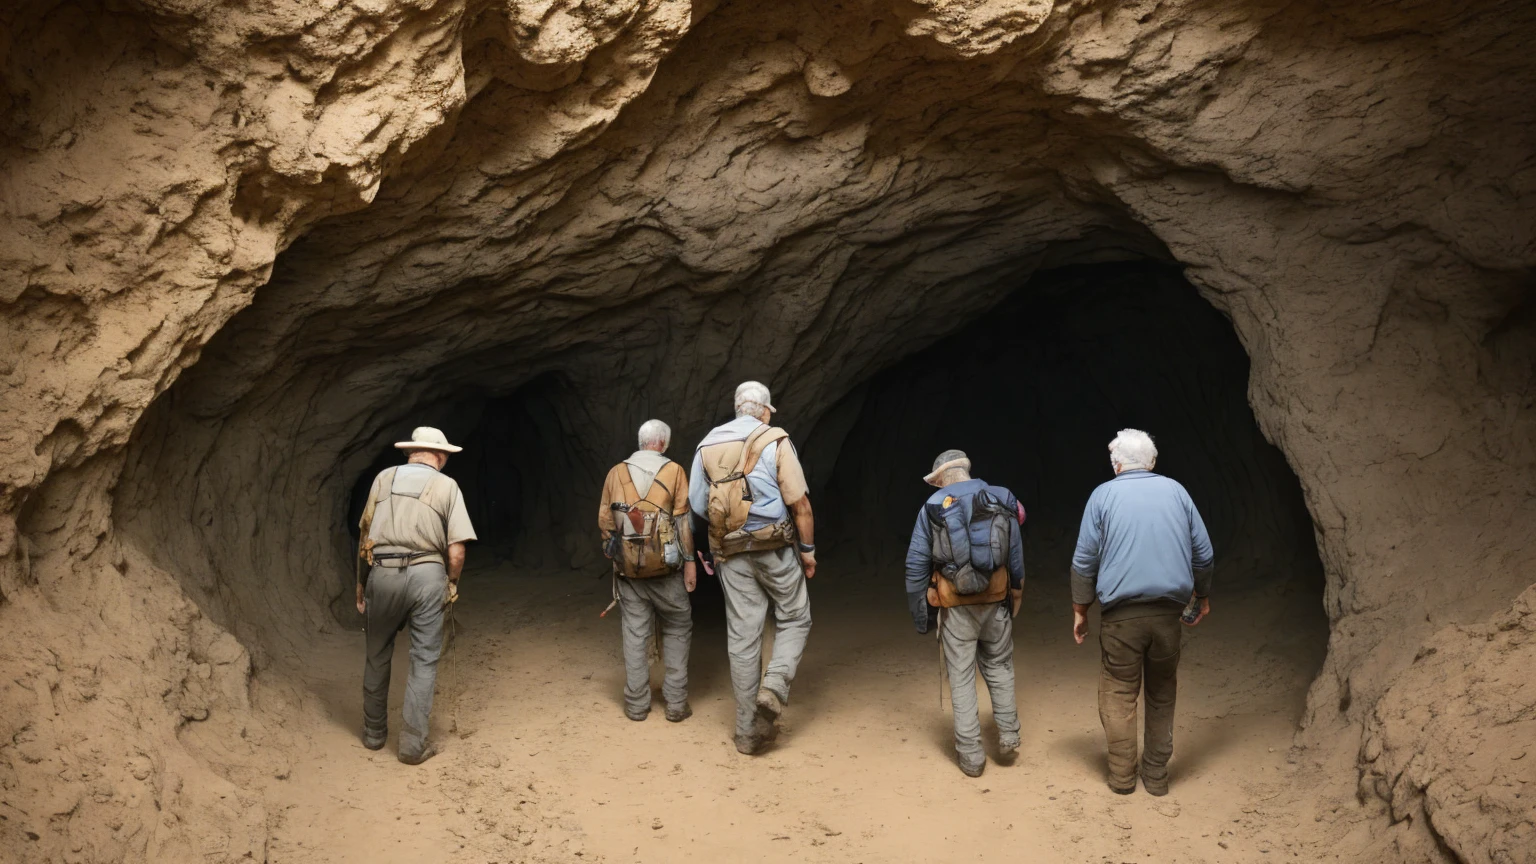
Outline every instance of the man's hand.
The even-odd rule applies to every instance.
[[[1022,603],[1023,592],[1022,587],[1017,589],[1009,589],[1011,612],[1011,617],[1016,618],[1021,609]]]
[[[814,552],[810,553],[799,553],[800,559],[806,578],[810,579],[814,577],[816,569],[816,561]]]
[[[458,585],[458,580],[450,580],[448,584],[445,605],[450,606],[456,602],[459,596]]]
[[[366,615],[366,601],[364,595],[364,586],[360,583],[356,583],[356,608],[359,614]]]
[[[1088,634],[1088,626],[1087,617],[1088,605],[1074,604],[1073,605],[1073,636],[1077,644],[1082,644]]]
[[[695,589],[697,584],[696,565],[695,561],[685,561],[683,569],[683,576],[685,588],[687,592],[692,593]]]
[[[1210,602],[1208,597],[1199,600],[1199,612],[1194,621],[1186,623],[1186,626],[1197,626],[1210,612]]]

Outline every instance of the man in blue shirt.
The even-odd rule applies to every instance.
[[[971,462],[963,451],[949,450],[939,455],[925,481],[939,488],[924,505],[914,526],[906,559],[906,579],[909,607],[919,634],[938,627],[943,660],[950,676],[956,753],[959,766],[968,777],[979,777],[985,768],[975,680],[978,668],[987,686],[998,731],[1000,757],[1011,761],[1019,746],[1020,725],[1016,706],[1011,618],[1017,614],[1022,595],[1024,568],[1020,527],[1024,511],[1009,490],[970,477]]]
[[[1111,790],[1123,795],[1135,791],[1137,775],[1137,700],[1143,685],[1146,691],[1145,731],[1139,771],[1143,787],[1153,796],[1168,792],[1167,764],[1171,756],[1177,669],[1181,645],[1180,614],[1187,608],[1186,622],[1193,626],[1208,614],[1213,554],[1206,528],[1188,493],[1178,482],[1152,472],[1158,452],[1150,436],[1139,430],[1125,429],[1108,445],[1115,478],[1097,487],[1086,506],[1072,567],[1073,635],[1079,645],[1087,635],[1087,611],[1096,599],[1101,604],[1101,673],[1098,708],[1107,739]]]

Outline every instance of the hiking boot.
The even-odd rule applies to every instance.
[[[1131,786],[1124,788],[1117,787],[1111,784],[1108,785],[1112,792],[1119,795],[1129,795],[1134,793],[1136,789],[1135,782],[1133,781]]]
[[[1011,763],[1017,756],[1020,745],[1020,739],[1016,736],[1001,736],[999,740],[999,760]]]
[[[1142,787],[1148,794],[1159,797],[1167,795],[1169,791],[1169,785],[1166,775],[1160,778],[1150,778],[1144,774],[1141,777]]]
[[[735,741],[738,751],[746,755],[755,755],[763,750],[765,746],[775,741],[779,730],[772,721],[765,718],[761,710],[754,718],[750,730],[744,735],[737,735]]]
[[[633,711],[627,708],[624,711],[626,717],[630,720],[638,722],[645,721],[648,717],[649,709],[641,711]]]
[[[419,755],[413,758],[402,754],[399,757],[399,761],[408,765],[419,765],[425,762],[437,754],[437,749],[435,743],[428,742]]]
[[[364,738],[362,743],[365,748],[371,751],[376,751],[382,749],[386,743],[386,739],[381,738],[376,741],[372,741],[366,738]]]
[[[959,768],[966,776],[974,778],[981,776],[984,770],[986,762],[985,758],[983,757],[974,761],[966,759],[965,757],[959,757],[958,762]]]
[[[776,722],[782,713],[784,704],[780,697],[771,690],[762,687],[758,692],[756,698],[756,712],[758,717],[766,718],[770,722]]]
[[[671,722],[677,723],[685,720],[692,716],[691,706],[686,701],[678,706],[667,706],[665,710],[666,719]]]

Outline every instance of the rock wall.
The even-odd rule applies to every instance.
[[[0,376],[0,557],[1,681],[0,789],[60,789],[49,813],[0,822],[0,841],[40,860],[76,855],[158,859],[170,848],[238,856],[205,840],[239,819],[166,778],[209,775],[175,737],[203,709],[245,717],[246,656],[200,631],[229,628],[260,669],[276,669],[340,591],[348,489],[386,443],[417,420],[500,397],[545,374],[562,382],[551,403],[582,466],[645,415],[665,414],[686,441],[719,415],[737,379],[763,377],[807,427],[861,381],[990,308],[1038,267],[1130,258],[1172,259],[1233,324],[1251,359],[1249,394],[1256,419],[1301,479],[1328,577],[1329,659],[1312,692],[1309,728],[1361,731],[1432,631],[1488,619],[1534,580],[1536,304],[1532,299],[1536,66],[1521,41],[1536,12],[1523,3],[1393,4],[937,0],[754,4],[644,0],[607,4],[390,0],[262,5],[26,0],[1,10]],[[1459,837],[1455,807],[1412,828]],[[207,680],[210,695],[183,711],[184,683]],[[1392,747],[1412,750],[1417,732],[1398,729]],[[57,781],[64,767],[106,780]],[[144,731],[90,742],[93,729]]]

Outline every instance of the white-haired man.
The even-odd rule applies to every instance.
[[[639,450],[611,469],[604,483],[597,520],[608,557],[613,560],[616,600],[620,608],[623,653],[626,669],[625,714],[630,720],[645,721],[653,704],[648,653],[655,617],[661,619],[662,651],[666,672],[663,683],[666,719],[679,723],[692,715],[687,696],[689,654],[692,632],[690,592],[696,587],[695,557],[686,492],[687,480],[683,468],[663,455],[670,443],[671,431],[667,424],[655,419],[644,422],[638,431]]]
[[[1192,627],[1208,614],[1214,553],[1202,518],[1186,490],[1176,481],[1153,473],[1158,453],[1151,437],[1141,430],[1125,429],[1108,446],[1114,478],[1095,489],[1086,506],[1072,567],[1073,635],[1079,645],[1087,636],[1087,611],[1096,599],[1101,607],[1100,641],[1102,665],[1098,698],[1101,721],[1107,737],[1110,788],[1121,795],[1134,792],[1138,773],[1136,732],[1138,695],[1144,685],[1146,693],[1145,731],[1139,773],[1144,790],[1162,796],[1169,790],[1167,765],[1172,753],[1177,669],[1181,645],[1180,616],[1188,607],[1193,613],[1185,619]]]
[[[734,741],[739,752],[753,755],[777,737],[777,721],[782,712],[812,624],[806,582],[816,570],[813,517],[805,479],[797,454],[783,429],[768,425],[774,409],[767,386],[750,380],[737,387],[734,399],[736,419],[711,431],[696,449],[689,497],[693,511],[709,523],[710,546],[726,602],[728,648],[737,709]],[[761,671],[761,652],[765,617],[771,605],[776,621],[774,648],[766,672]]]
[[[361,555],[371,566],[366,580],[359,578],[356,587],[356,609],[366,617],[367,650],[364,677],[364,744],[369,750],[383,748],[387,735],[387,702],[396,633],[409,624],[411,641],[410,662],[402,713],[404,726],[399,739],[398,759],[407,764],[421,764],[436,753],[436,746],[427,740],[437,666],[443,642],[444,609],[457,599],[457,589],[466,556],[466,542],[476,539],[459,486],[442,472],[450,454],[462,451],[434,427],[417,427],[410,440],[394,444],[408,455],[406,464],[386,469],[374,479],[361,520]]]

